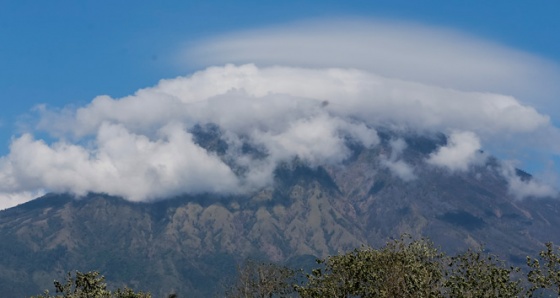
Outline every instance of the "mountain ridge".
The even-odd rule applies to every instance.
[[[162,296],[172,291],[201,297],[210,295],[235,272],[236,264],[249,257],[287,263],[299,259],[308,260],[350,250],[363,245],[379,246],[389,239],[404,233],[430,238],[438,246],[451,253],[482,245],[488,250],[515,264],[522,264],[526,254],[534,255],[545,241],[560,242],[560,235],[553,232],[560,222],[560,203],[553,199],[513,199],[498,166],[499,161],[491,157],[467,171],[452,171],[426,164],[424,160],[435,150],[448,143],[443,135],[427,136],[396,133],[388,130],[379,132],[381,143],[372,149],[353,145],[351,155],[342,164],[310,166],[300,159],[280,164],[274,172],[274,185],[247,195],[222,195],[210,194],[188,195],[147,203],[130,202],[121,198],[95,193],[79,199],[66,194],[49,194],[36,200],[0,212],[0,291],[20,296],[35,294],[51,286],[53,276],[63,276],[67,270],[100,270],[114,286],[127,285]],[[404,139],[407,146],[397,158],[415,166],[415,179],[406,181],[396,176],[383,162],[392,158],[391,141],[398,137]],[[219,143],[220,133],[215,133],[205,142],[209,148]]]

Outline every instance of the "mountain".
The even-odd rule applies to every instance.
[[[274,186],[246,195],[229,196],[210,194],[177,197],[150,203],[133,203],[120,198],[94,193],[78,199],[66,194],[50,194],[19,206],[0,212],[0,292],[15,297],[36,294],[52,286],[52,278],[62,279],[68,270],[98,270],[105,275],[110,285],[117,286],[127,285],[135,289],[151,291],[157,297],[176,291],[181,297],[206,296],[219,292],[235,270],[236,264],[249,257],[302,266],[311,263],[315,258],[350,250],[364,244],[379,246],[389,239],[405,233],[428,237],[444,250],[451,253],[480,245],[515,264],[523,264],[525,255],[535,255],[546,241],[560,242],[560,201],[553,198],[543,199],[529,198],[522,200],[513,198],[500,169],[500,162],[492,157],[466,171],[451,171],[425,163],[425,159],[448,141],[444,135],[424,135],[408,132],[396,132],[388,129],[379,131],[381,144],[372,148],[348,143],[352,155],[342,164],[311,166],[298,159],[277,165]],[[414,167],[415,179],[399,179],[385,164],[394,149],[391,141],[397,138],[403,139],[407,145],[398,159]],[[196,141],[208,150],[221,154],[227,149],[216,126],[194,128]],[[517,171],[523,180],[532,179],[529,174]],[[247,146],[247,151],[259,156],[258,149]]]

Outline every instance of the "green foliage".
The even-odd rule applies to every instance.
[[[237,281],[226,291],[226,296],[235,298],[248,297],[254,298],[277,297],[402,297],[456,297],[461,298],[490,297],[532,297],[536,295],[545,295],[550,291],[560,296],[560,250],[551,243],[546,243],[546,250],[539,253],[539,259],[528,257],[527,264],[530,270],[525,281],[515,277],[522,276],[520,268],[506,266],[504,261],[493,255],[487,254],[480,250],[469,250],[464,253],[450,257],[446,256],[435,248],[432,243],[424,239],[413,240],[408,236],[404,236],[397,240],[391,241],[379,249],[365,247],[343,254],[328,257],[317,262],[322,265],[304,276],[298,275],[296,271],[271,263],[248,261],[238,268]],[[56,296],[47,292],[31,298],[150,298],[152,295],[127,289],[112,292],[108,290],[103,276],[96,272],[81,273],[77,271],[74,277],[69,273],[64,283],[55,281]],[[168,297],[177,297],[173,294]]]
[[[272,263],[267,263],[248,260],[242,265],[238,267],[238,271],[237,282],[229,288],[226,293],[226,297],[236,298],[247,297],[285,297],[294,294],[294,289],[292,285],[295,283],[295,271],[285,267]]]
[[[527,264],[531,269],[527,276],[528,280],[532,285],[529,290],[529,295],[531,298],[537,289],[550,289],[555,291],[558,296],[560,296],[560,250],[553,245],[551,242],[545,244],[547,250],[539,252],[539,256],[543,263],[542,267],[538,259],[527,257]]]
[[[550,243],[546,244],[547,249],[539,254],[541,261],[528,257],[528,266],[533,269],[527,274],[527,280],[521,280],[522,275],[520,268],[506,266],[505,262],[494,255],[485,253],[481,250],[469,250],[464,253],[449,257],[438,251],[431,242],[424,239],[413,240],[406,235],[397,240],[392,241],[380,249],[365,247],[343,254],[328,257],[317,262],[322,266],[311,271],[299,284],[293,283],[293,288],[300,297],[456,297],[460,298],[491,297],[532,297],[536,294],[548,294],[541,289],[556,291],[560,297],[560,252]],[[240,280],[236,285],[237,294],[229,297],[281,297],[295,293],[276,291],[276,289],[288,290],[287,280],[280,272],[294,272],[270,264],[241,269]],[[267,267],[276,273],[263,273],[263,267]],[[525,289],[526,284],[531,287]]]
[[[467,252],[450,258],[449,266],[446,272],[446,280],[444,284],[448,294],[451,297],[469,298],[470,297],[485,297],[489,298],[498,297],[518,297],[524,290],[519,280],[512,280],[513,275],[521,269],[513,267],[507,268],[502,260],[493,255],[486,255],[479,251],[468,250]]]
[[[379,250],[368,248],[358,249],[343,255],[333,256],[318,262],[324,265],[325,269],[316,269],[309,275],[307,284],[296,287],[299,294],[303,297],[439,297],[442,277],[442,269],[439,260],[442,256],[433,246],[430,242],[424,240],[412,241],[407,236],[400,239],[390,242],[383,248]]]
[[[55,290],[57,295],[51,295],[47,289],[42,295],[35,296],[30,298],[151,298],[150,294],[139,292],[137,293],[130,289],[126,288],[124,290],[118,289],[114,292],[109,291],[103,277],[98,272],[94,271],[82,273],[77,270],[74,278],[71,273],[68,273],[65,283],[54,281]]]

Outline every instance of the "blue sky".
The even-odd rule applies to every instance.
[[[555,60],[560,62],[560,20],[557,15],[560,5],[555,1],[487,1],[236,1],[30,1],[23,0],[12,1],[2,0],[0,4],[0,85],[1,108],[0,117],[2,125],[0,132],[1,152],[5,153],[9,138],[14,131],[13,123],[36,104],[45,103],[55,106],[85,103],[101,93],[119,97],[129,94],[140,88],[154,85],[159,79],[188,74],[194,70],[186,65],[176,65],[173,56],[180,45],[208,36],[237,30],[317,17],[340,16],[378,17],[414,21],[453,28]]]
[[[542,58],[552,65],[560,65],[560,20],[557,15],[560,5],[555,1],[309,1],[56,1],[0,1],[0,156],[8,155],[11,138],[29,130],[36,116],[33,108],[43,103],[54,110],[68,106],[79,107],[89,104],[96,96],[105,94],[117,98],[132,94],[139,89],[156,85],[160,79],[188,75],[205,67],[196,61],[181,60],[181,53],[185,47],[190,47],[208,38],[250,29],[263,28],[316,19],[341,18],[352,18],[400,21],[460,31],[467,35]],[[560,123],[552,111],[539,111],[552,116],[551,122]],[[539,168],[528,162],[524,166]],[[34,131],[34,135],[41,135],[41,131]]]

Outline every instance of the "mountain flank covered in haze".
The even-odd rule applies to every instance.
[[[173,292],[203,297],[221,290],[220,286],[234,274],[237,264],[249,257],[300,266],[317,258],[349,251],[362,245],[382,246],[387,240],[405,233],[428,237],[445,251],[452,253],[479,246],[517,265],[523,264],[526,255],[535,255],[546,241],[560,242],[560,235],[555,231],[560,223],[560,203],[554,198],[527,198],[520,200],[513,193],[500,161],[481,152],[477,155],[481,162],[474,162],[465,170],[435,166],[434,156],[444,148],[449,148],[453,140],[441,134],[422,134],[386,128],[378,128],[379,146],[367,147],[347,139],[350,154],[343,162],[312,165],[298,158],[276,165],[273,184],[248,194],[213,194],[185,195],[147,203],[137,203],[102,194],[92,194],[79,198],[63,194],[50,194],[0,213],[0,292],[20,296],[36,294],[51,286],[53,276],[63,277],[68,270],[97,270],[104,273],[111,284],[126,285],[161,296]],[[227,143],[218,125],[196,125],[190,130],[197,144],[228,162]],[[243,153],[258,159],[268,154],[257,145],[248,143],[243,145]],[[519,179],[530,180],[530,175],[517,171]],[[247,172],[241,165],[234,170],[240,176]]]

